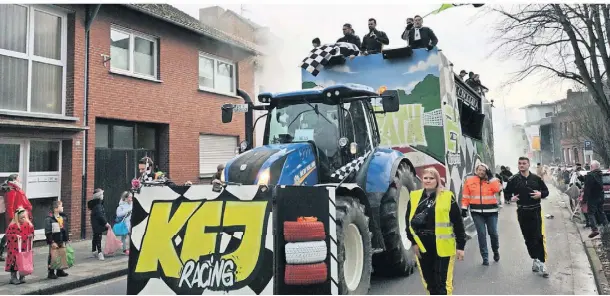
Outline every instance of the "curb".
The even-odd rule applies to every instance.
[[[56,285],[49,287],[39,289],[23,294],[24,295],[48,295],[59,294],[71,290],[85,286],[90,285],[101,282],[120,277],[128,274],[128,269],[126,268],[124,269],[118,270],[84,279]]]
[[[592,268],[592,270],[598,293],[599,294],[604,296],[603,292],[609,287],[609,283],[603,270],[603,267],[600,259],[594,247],[590,241],[583,239],[583,234],[578,224],[578,223],[572,221],[572,223],[576,224],[576,228],[581,238],[582,243]]]

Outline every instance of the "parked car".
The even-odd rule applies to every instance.
[[[602,177],[603,184],[604,190],[604,202],[603,209],[607,216],[610,215],[610,170],[603,170]]]

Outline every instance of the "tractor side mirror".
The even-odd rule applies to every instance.
[[[385,90],[382,94],[382,101],[383,111],[387,113],[400,111],[399,110],[399,95],[397,90]]]
[[[221,106],[222,116],[222,122],[225,123],[230,123],[232,120],[234,104],[225,104]]]

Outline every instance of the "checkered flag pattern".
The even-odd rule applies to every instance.
[[[340,42],[335,44],[325,45],[315,48],[310,52],[309,56],[304,59],[301,64],[301,68],[306,70],[314,76],[317,76],[324,66],[328,64],[332,57],[339,56],[348,57],[352,55],[359,55],[360,51],[356,45],[350,43]]]
[[[363,156],[359,157],[355,159],[349,163],[338,169],[333,173],[331,174],[331,178],[339,181],[343,181],[346,178],[354,171],[358,171],[361,167],[365,159],[369,156],[370,152],[370,151]]]

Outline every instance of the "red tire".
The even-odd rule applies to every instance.
[[[285,284],[290,285],[305,285],[318,284],[326,282],[328,277],[327,267],[326,263],[322,262],[322,263],[299,265],[285,265]]]
[[[284,237],[285,241],[290,242],[313,241],[321,240],[325,240],[325,235],[324,224],[321,222],[303,222],[285,221],[284,224]]]

